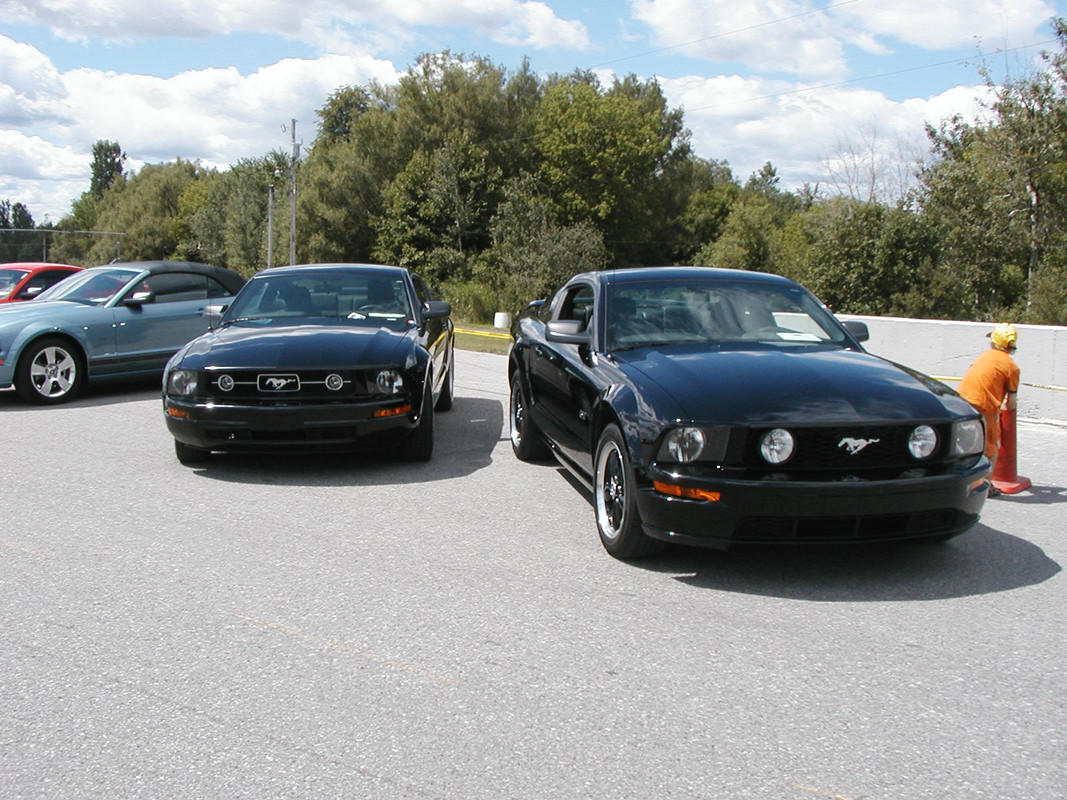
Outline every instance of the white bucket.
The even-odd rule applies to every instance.
[[[506,312],[496,312],[494,316],[494,327],[498,329],[506,329],[510,328],[511,322],[511,315]]]

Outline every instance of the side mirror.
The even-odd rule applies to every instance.
[[[589,346],[591,342],[591,336],[589,332],[583,329],[584,322],[577,320],[554,320],[547,324],[545,337],[548,341],[583,346]]]
[[[216,327],[219,323],[223,314],[229,306],[225,304],[213,304],[205,307],[202,313],[207,322],[209,329]]]
[[[442,319],[451,316],[451,304],[445,301],[431,300],[425,303],[422,313],[423,319]]]
[[[841,323],[845,330],[859,342],[865,342],[869,340],[870,336],[868,326],[864,322],[856,320],[842,320]]]
[[[155,298],[154,292],[150,291],[137,291],[124,299],[123,303],[130,307],[138,307],[154,302]]]

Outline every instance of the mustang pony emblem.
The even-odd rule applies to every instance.
[[[846,437],[841,440],[838,444],[838,448],[845,447],[850,455],[855,455],[871,444],[878,443],[881,439],[861,439]]]
[[[299,380],[297,376],[293,375],[261,375],[259,381],[261,389],[271,391],[296,390],[299,388]]]

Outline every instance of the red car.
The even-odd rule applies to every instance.
[[[38,262],[0,263],[0,303],[30,300],[34,298],[46,289],[81,269],[76,266]]]

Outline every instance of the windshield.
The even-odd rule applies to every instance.
[[[253,278],[240,292],[224,316],[222,325],[243,322],[292,324],[334,322],[351,322],[399,328],[412,322],[412,313],[406,284],[401,276],[376,274],[351,270],[311,273],[293,273],[267,274]]]
[[[607,300],[607,342],[609,350],[692,343],[763,343],[786,346],[832,343],[842,345],[847,340],[844,332],[825,308],[806,291],[795,286],[736,281],[687,279],[676,281],[654,281],[613,285]]]
[[[9,269],[0,269],[0,299],[6,298],[13,290],[18,283],[24,278],[27,273],[23,270]]]
[[[38,295],[38,301],[63,300],[97,306],[105,305],[120,292],[137,276],[144,271],[136,269],[102,267],[85,270],[71,276]]]

